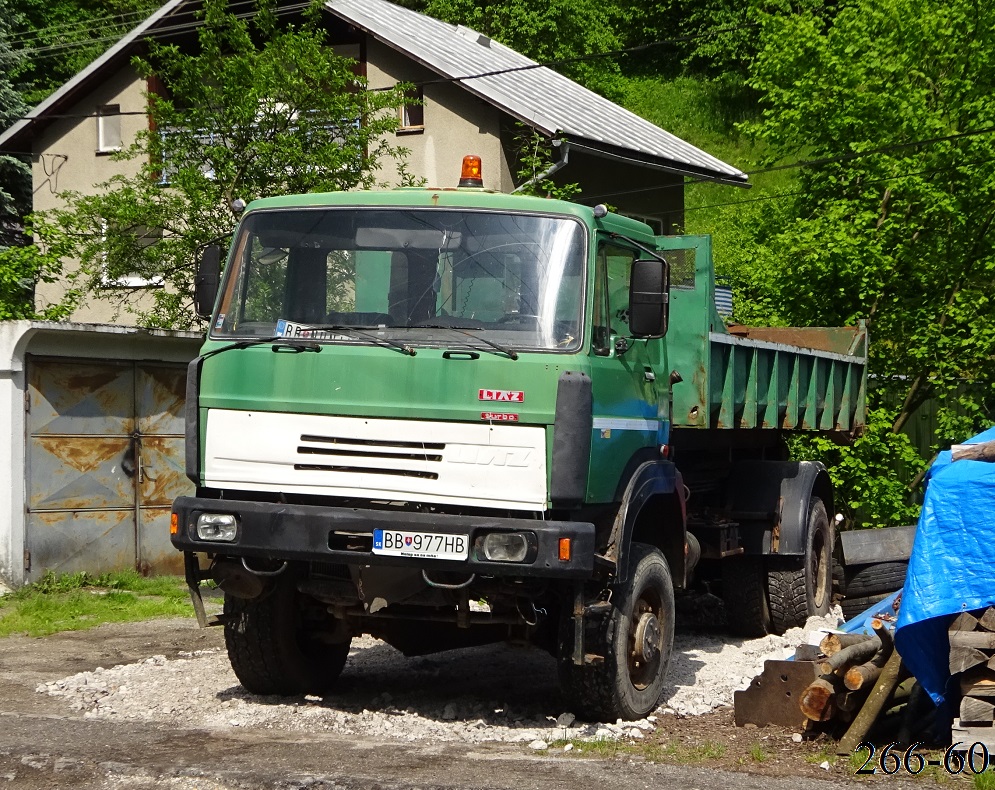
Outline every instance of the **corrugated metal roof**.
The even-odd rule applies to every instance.
[[[383,0],[326,0],[325,6],[335,14],[448,78],[474,78],[458,80],[462,86],[548,135],[566,135],[568,139],[589,140],[595,147],[608,146],[672,164],[678,170],[745,183],[747,177],[744,173],[549,68],[541,66],[517,52],[469,28],[451,25]]]
[[[457,80],[464,88],[549,136],[558,135],[583,148],[585,143],[601,154],[632,155],[643,163],[701,177],[746,184],[746,174],[548,68],[539,65],[519,53],[468,28],[447,24],[383,0],[326,0],[328,10],[446,78]],[[101,70],[188,1],[170,0],[0,136],[0,151],[27,132],[33,120],[42,119],[100,75]]]

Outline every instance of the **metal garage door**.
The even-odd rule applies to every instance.
[[[30,358],[28,362],[26,520],[26,581],[34,581],[49,569],[59,573],[86,571],[93,573],[137,567],[142,573],[182,573],[181,555],[170,546],[168,534],[170,507],[174,497],[194,491],[184,473],[183,414],[186,366],[145,362]]]

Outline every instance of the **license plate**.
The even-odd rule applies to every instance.
[[[375,529],[373,535],[373,553],[377,554],[418,558],[451,560],[466,560],[468,555],[468,536],[459,534],[445,534],[421,532]]]

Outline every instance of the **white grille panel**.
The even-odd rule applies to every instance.
[[[210,487],[356,497],[542,511],[546,505],[545,430],[540,427],[338,417],[210,409],[207,416],[205,482]]]

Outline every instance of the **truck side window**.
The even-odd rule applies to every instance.
[[[596,271],[593,344],[595,353],[604,355],[609,353],[611,346],[611,335],[629,335],[629,284],[631,267],[638,254],[635,250],[620,245],[603,243],[599,246]]]
[[[596,264],[594,291],[594,301],[592,319],[593,330],[592,337],[592,347],[595,354],[601,356],[607,356],[610,352],[610,330],[608,316],[607,293],[607,268],[604,244],[599,247]]]

